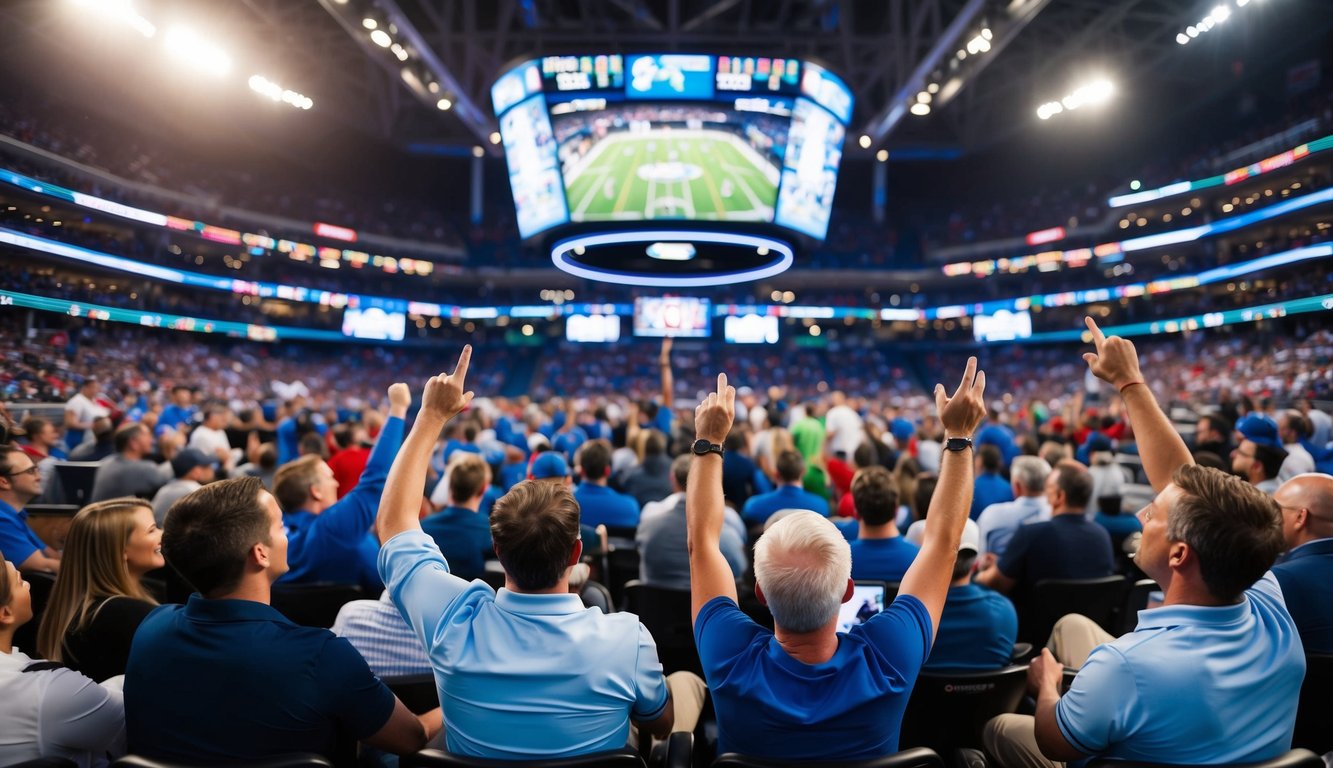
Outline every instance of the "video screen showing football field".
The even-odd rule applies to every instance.
[[[638,106],[612,112],[577,113],[554,120],[570,215],[573,221],[680,219],[772,221],[781,169],[780,152],[785,149],[787,121],[767,115],[753,115],[706,107],[670,108]]]

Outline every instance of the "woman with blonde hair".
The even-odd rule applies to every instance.
[[[70,525],[60,570],[39,626],[37,645],[41,656],[79,671],[99,682],[124,673],[132,639],[139,625],[158,604],[141,584],[143,575],[165,564],[161,551],[162,534],[155,521],[150,503],[143,499],[124,497],[91,504],[78,511]]]

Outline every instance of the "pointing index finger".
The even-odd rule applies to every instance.
[[[1106,337],[1091,316],[1085,316],[1085,323],[1092,336],[1093,341],[1097,349],[1100,350]]]
[[[470,362],[472,351],[471,344],[464,346],[455,369],[450,378],[457,378],[460,382],[465,378]]]
[[[725,397],[727,386],[727,377],[724,371],[718,375],[717,384],[717,394],[720,400]]]
[[[955,394],[959,394],[969,388],[974,381],[978,365],[977,357],[972,356],[968,358],[963,377],[958,389]]]

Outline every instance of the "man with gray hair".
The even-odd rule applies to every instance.
[[[1020,525],[1050,520],[1051,511],[1044,495],[1046,478],[1051,474],[1051,465],[1042,458],[1027,455],[1015,458],[1010,468],[1010,479],[1014,500],[990,505],[983,510],[977,521],[980,531],[980,550],[978,554],[983,560],[983,565],[988,565],[1002,554]]]
[[[973,488],[971,436],[984,415],[984,379],[973,357],[954,396],[936,386],[935,401],[948,438],[921,552],[903,578],[898,597],[888,608],[844,635],[837,634],[839,606],[853,595],[850,546],[832,523],[817,514],[792,514],[778,521],[761,536],[755,548],[756,596],[771,609],[776,628],[771,632],[752,621],[738,608],[735,577],[719,547],[723,524],[722,443],[733,422],[735,391],[720,374],[717,389],[696,410],[694,457],[686,490],[693,621],[699,654],[718,714],[718,751],[795,761],[868,759],[897,752],[900,722],[917,675],[929,653],[947,595]]]

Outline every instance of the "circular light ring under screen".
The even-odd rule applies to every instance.
[[[791,267],[794,261],[793,251],[787,242],[762,235],[700,231],[657,230],[591,234],[577,236],[558,241],[552,247],[551,258],[557,268],[570,274],[590,280],[651,287],[698,287],[726,285],[756,280],[781,274]],[[591,266],[581,262],[575,257],[577,248],[585,252],[602,246],[632,243],[655,243],[660,241],[702,243],[751,248],[772,257],[760,265],[741,270],[726,271],[667,273],[649,273],[615,270]]]

